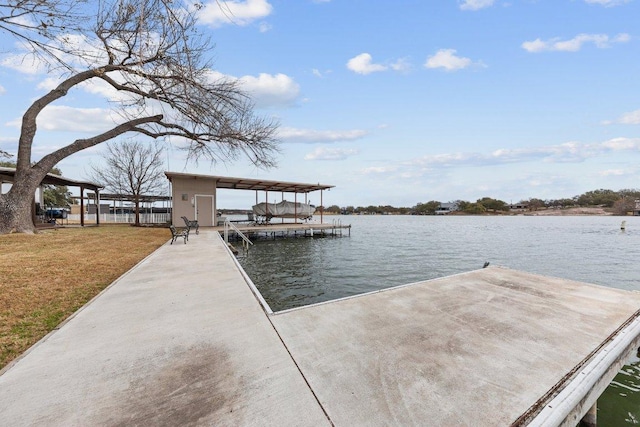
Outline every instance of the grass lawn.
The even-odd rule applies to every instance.
[[[171,235],[167,228],[132,227],[127,225],[107,225],[98,227],[78,228],[65,228],[43,231],[34,235],[14,234],[0,235],[0,369],[35,343],[120,276],[168,240]]]

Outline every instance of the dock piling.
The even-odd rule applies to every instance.
[[[584,416],[580,422],[578,427],[597,427],[597,400]]]

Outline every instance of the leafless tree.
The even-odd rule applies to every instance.
[[[167,181],[163,174],[164,164],[162,147],[147,144],[137,141],[127,141],[118,143],[108,143],[106,153],[102,154],[104,164],[92,166],[91,180],[104,186],[106,190],[133,200],[135,212],[135,225],[140,226],[140,203],[144,196],[158,196],[165,191]]]
[[[210,42],[197,31],[196,21],[199,6],[177,0],[109,0],[84,4],[82,10],[88,17],[87,8],[97,7],[92,19],[75,24],[80,27],[76,33],[67,33],[62,25],[48,36],[49,45],[60,47],[60,55],[69,70],[57,87],[32,103],[23,116],[18,146],[15,182],[8,193],[0,195],[0,234],[11,232],[34,232],[31,212],[33,194],[43,178],[61,160],[82,150],[131,132],[154,139],[167,138],[183,147],[191,160],[232,161],[244,156],[258,167],[271,167],[275,165],[274,155],[278,150],[275,134],[277,123],[272,120],[257,116],[249,99],[234,80],[216,77],[206,56],[211,50]],[[34,162],[32,158],[32,145],[37,132],[36,119],[45,108],[79,86],[96,81],[113,92],[112,107],[119,117],[112,127],[95,136],[75,140]],[[50,4],[45,0],[31,0],[35,4]],[[36,45],[28,45],[32,51],[40,48]],[[55,4],[73,4],[58,0]],[[48,61],[52,67],[61,63]]]

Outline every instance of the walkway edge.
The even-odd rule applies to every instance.
[[[45,342],[61,328],[73,319],[93,303],[98,298],[128,275],[156,253],[160,248],[168,244],[169,244],[170,239],[162,245],[157,248],[108,285],[78,309],[66,318],[43,337],[31,346],[16,358],[0,369],[0,377],[35,349]]]

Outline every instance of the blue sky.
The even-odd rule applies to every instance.
[[[640,0],[449,0],[435,1],[295,0],[249,0],[229,2],[226,17],[214,3],[203,11],[200,24],[216,45],[211,54],[216,72],[239,79],[255,100],[258,113],[279,119],[281,147],[277,169],[260,171],[243,161],[231,164],[185,163],[184,154],[168,145],[167,168],[172,171],[330,184],[337,187],[324,195],[324,204],[412,206],[421,201],[475,200],[488,195],[511,203],[534,197],[545,199],[570,197],[594,189],[640,188],[636,179],[640,170],[640,38],[637,28]],[[40,120],[34,157],[108,127],[109,115],[107,100],[91,90],[78,90],[45,111]],[[37,68],[4,55],[0,60],[0,148],[15,154],[21,116],[33,99],[44,94],[53,76],[38,72]],[[59,165],[66,177],[86,179],[90,164],[100,164],[101,146],[70,157]],[[221,207],[250,207],[256,196],[232,191],[220,196]],[[319,203],[319,195],[311,195],[312,202]]]

